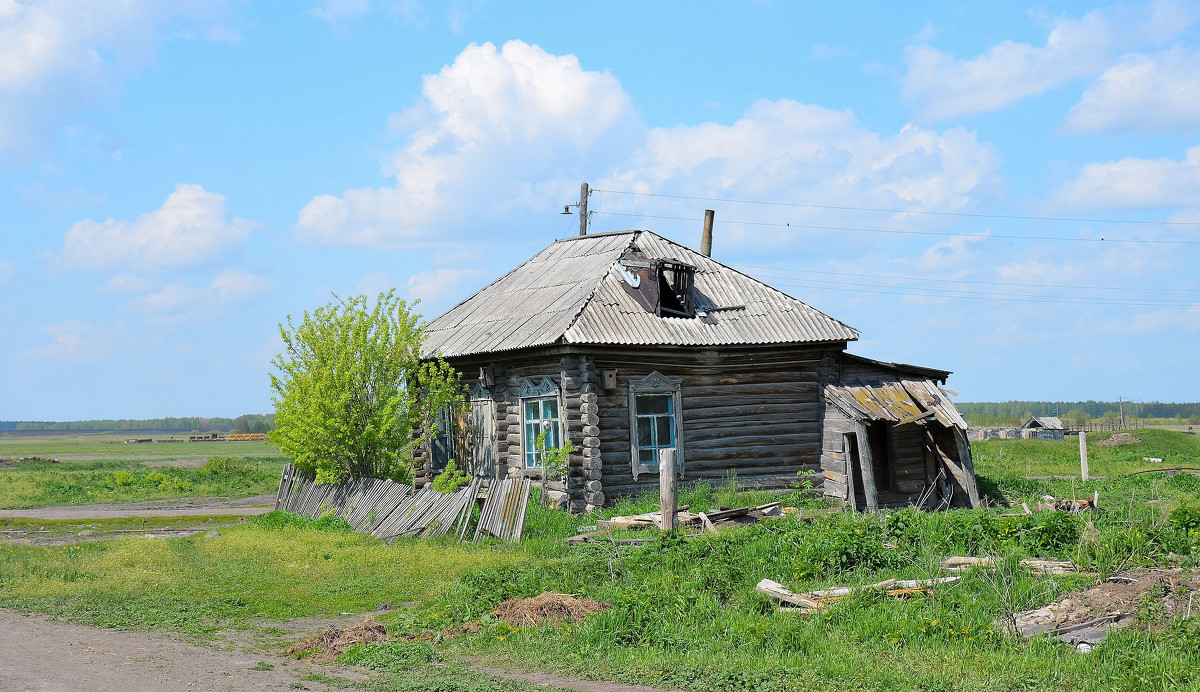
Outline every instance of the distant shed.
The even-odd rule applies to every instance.
[[[1030,416],[1032,417],[1021,426],[1021,437],[1028,439],[1042,439],[1061,440],[1065,439],[1066,427],[1057,416]]]
[[[540,474],[544,452],[533,443],[543,431],[548,447],[574,443],[563,493],[572,510],[588,510],[657,486],[659,450],[676,449],[681,479],[721,482],[735,474],[740,484],[782,488],[807,479],[828,495],[859,509],[911,504],[978,506],[978,496],[964,422],[940,386],[950,372],[866,359],[846,352],[847,343],[858,338],[857,330],[766,284],[649,231],[626,231],[561,239],[430,322],[426,328],[425,356],[440,355],[463,374],[470,396],[470,413],[455,425],[449,419],[432,443],[414,450],[415,482],[423,485],[453,457],[477,475]]]

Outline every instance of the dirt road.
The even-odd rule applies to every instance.
[[[310,674],[343,675],[362,680],[362,675],[329,666],[316,666],[303,662],[183,643],[160,633],[118,631],[56,622],[39,615],[26,615],[0,609],[0,690],[16,692],[75,692],[81,690],[119,690],[123,692],[150,692],[186,690],[198,692],[270,689],[285,689]],[[332,689],[312,680],[302,683],[307,690]]]
[[[19,518],[75,520],[140,517],[244,515],[258,515],[273,510],[276,495],[260,495],[234,500],[219,498],[191,498],[183,500],[163,500],[121,504],[103,504],[49,507],[30,509],[0,509],[0,518]]]

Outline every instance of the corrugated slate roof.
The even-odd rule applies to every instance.
[[[859,334],[853,328],[772,287],[687,248],[646,230],[575,237],[558,241],[426,325],[425,354],[452,357],[563,343],[580,344],[681,345],[685,346],[794,343],[855,340]],[[644,308],[624,290],[617,261],[629,250],[638,250],[651,259],[672,259],[696,266],[695,287],[698,311],[707,314],[706,318],[659,317]]]

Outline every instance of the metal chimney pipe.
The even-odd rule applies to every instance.
[[[701,247],[702,254],[707,257],[711,257],[712,243],[712,232],[715,214],[714,210],[705,210]]]

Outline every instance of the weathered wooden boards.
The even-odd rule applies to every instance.
[[[509,541],[519,541],[523,530],[526,509],[530,495],[531,479],[509,477],[493,483],[481,513],[474,537],[475,541],[490,536]]]
[[[411,496],[413,490],[410,486],[385,479],[367,478],[357,479],[338,484],[316,484],[314,478],[295,469],[293,465],[287,464],[282,473],[275,509],[285,510],[308,517],[317,517],[328,513],[332,513],[345,520],[356,530],[368,533],[385,517]]]
[[[1050,575],[1059,575],[1079,572],[1076,566],[1071,561],[1062,561],[1028,558],[1020,560],[1020,564],[1030,570],[1033,574]],[[963,572],[978,567],[985,569],[989,569],[995,566],[994,558],[986,557],[982,558],[953,556],[948,558],[941,563],[941,568],[946,571]]]
[[[944,577],[920,580],[900,580],[890,579],[875,584],[858,587],[839,587],[800,594],[794,593],[778,583],[765,578],[756,586],[756,590],[786,605],[780,606],[779,611],[805,614],[819,611],[830,603],[860,590],[871,589],[880,589],[889,595],[895,597],[902,597],[918,593],[925,593],[930,589],[945,584],[955,583],[962,578],[957,576]]]
[[[332,514],[347,521],[356,531],[387,540],[400,536],[441,537],[455,531],[460,540],[466,535],[475,501],[485,481],[480,477],[473,478],[468,485],[452,493],[441,493],[428,486],[415,494],[411,486],[385,479],[363,478],[336,484],[317,484],[314,478],[298,471],[290,463],[283,471],[275,508],[310,517]],[[519,524],[522,524],[529,493],[529,481],[525,481],[524,500],[519,507]],[[519,539],[520,527],[510,540]]]

